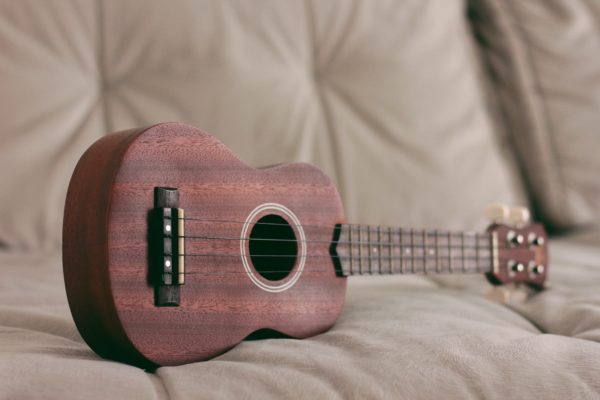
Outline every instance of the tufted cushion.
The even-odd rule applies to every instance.
[[[219,137],[248,163],[255,166],[298,160],[317,163],[339,184],[349,221],[412,226],[481,227],[481,209],[491,201],[521,202],[520,186],[502,149],[502,138],[495,136],[482,99],[476,60],[461,0],[362,1],[176,1],[62,1],[52,2],[0,1],[0,144],[0,183],[4,190],[0,192],[0,242],[15,248],[49,248],[59,246],[62,209],[67,182],[76,161],[88,144],[107,132],[168,120],[187,122]]]
[[[514,141],[522,160],[523,167],[540,210],[555,225],[563,227],[600,222],[600,159],[597,154],[600,149],[600,27],[600,2],[583,0],[535,0],[531,1],[509,0],[472,0],[473,20],[492,74],[495,78],[493,95],[497,97],[505,119],[506,127]]]
[[[0,243],[14,247],[57,247],[59,243],[62,211],[67,185],[76,160],[89,144],[106,132],[102,107],[100,76],[97,58],[98,29],[97,18],[92,2],[60,1],[51,3],[0,1],[0,141]]]

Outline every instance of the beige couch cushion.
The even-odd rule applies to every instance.
[[[91,2],[71,1],[60,1],[49,3],[0,1],[0,243],[14,248],[59,247],[63,206],[67,184],[77,159],[89,144],[106,132],[101,104],[101,87],[97,53],[98,33],[97,16]]]
[[[456,276],[434,281],[422,276],[351,277],[343,312],[333,328],[326,333],[304,340],[282,339],[247,341],[213,360],[174,367],[159,368],[155,373],[147,373],[137,368],[99,358],[81,339],[70,315],[61,275],[60,257],[0,252],[0,268],[6,271],[0,282],[0,397],[10,399],[300,399],[596,399],[600,397],[600,295],[597,284],[600,280],[600,253],[597,240],[593,246],[557,241],[552,243],[552,262],[549,279],[550,289],[533,297],[528,302],[515,302],[511,308],[491,302],[480,295],[485,286],[481,276]]]
[[[472,2],[474,23],[487,59],[491,73],[495,79],[493,96],[497,96],[505,119],[506,127],[515,143],[525,172],[540,210],[550,221],[561,227],[600,222],[600,117],[600,9],[600,2],[583,0],[479,0]]]
[[[56,2],[0,2],[0,132],[0,185],[8,190],[0,191],[0,241],[13,247],[56,247],[60,241],[60,227],[65,190],[73,166],[86,146],[106,132],[168,120],[190,123],[219,137],[248,163],[255,166],[298,160],[319,164],[339,184],[349,221],[456,228],[481,226],[481,209],[491,201],[519,202],[521,190],[495,137],[482,98],[477,67],[463,1],[259,1],[100,1],[66,1]]]

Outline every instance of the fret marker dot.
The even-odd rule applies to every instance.
[[[170,260],[166,260],[165,262],[165,266],[168,267],[172,266],[171,265],[171,261]]]
[[[373,247],[372,250],[374,253],[378,253],[376,252],[378,251],[376,247]]]
[[[169,232],[171,231],[171,225],[166,225],[165,228],[166,231]]]
[[[429,252],[430,255],[434,255],[435,251],[432,249],[430,249]]]
[[[410,254],[411,250],[410,252],[410,249],[406,249],[405,252],[406,254]]]

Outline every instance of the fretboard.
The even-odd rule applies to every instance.
[[[380,274],[436,274],[459,273],[483,273],[492,271],[492,237],[487,233],[408,229],[361,225],[344,225],[337,226],[339,235],[335,243],[335,251],[342,276]]]

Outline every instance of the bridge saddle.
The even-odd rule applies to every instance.
[[[179,207],[179,193],[177,189],[165,187],[156,187],[154,193],[154,208],[152,212],[149,236],[151,247],[150,251],[151,257],[150,268],[154,271],[155,299],[155,306],[178,306],[180,302],[180,285],[185,284],[185,262],[184,221],[184,210]]]

